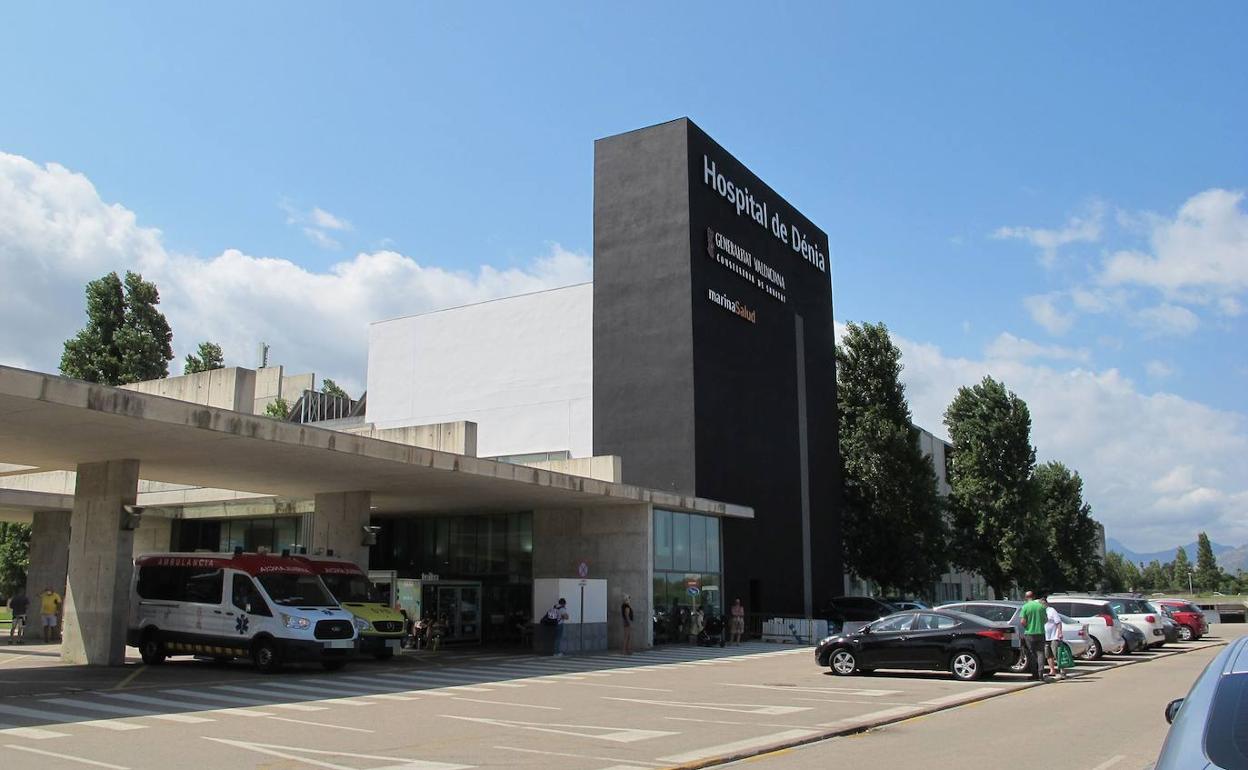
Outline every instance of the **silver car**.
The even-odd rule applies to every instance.
[[[1166,707],[1165,716],[1171,725],[1154,770],[1231,770],[1248,767],[1248,708],[1248,637],[1242,637],[1229,645],[1212,660],[1195,682],[1185,698],[1173,701]]]

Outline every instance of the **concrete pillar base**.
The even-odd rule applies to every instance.
[[[124,663],[132,564],[133,530],[123,529],[124,505],[134,505],[137,496],[139,465],[138,460],[116,460],[78,465],[69,547],[68,579],[65,600],[62,659],[69,663],[95,665],[120,665]]]
[[[66,593],[66,583],[69,555],[71,511],[36,511],[33,515],[26,592],[30,605],[27,616],[28,620],[24,637],[28,641],[42,641],[39,595],[49,586],[63,598]]]

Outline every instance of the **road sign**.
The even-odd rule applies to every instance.
[[[687,593],[692,597],[696,597],[700,593],[700,589],[695,585],[691,585],[687,587]]]

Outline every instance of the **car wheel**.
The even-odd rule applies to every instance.
[[[1103,655],[1103,650],[1098,639],[1090,636],[1087,648],[1082,656],[1086,660],[1100,660]]]
[[[252,655],[254,664],[261,673],[273,673],[281,669],[281,661],[276,646],[271,640],[265,639],[255,642]]]
[[[143,661],[146,665],[161,665],[166,659],[167,653],[163,644],[159,637],[158,633],[153,629],[146,632],[143,637],[140,646],[140,654]]]
[[[836,674],[842,676],[847,676],[853,674],[857,666],[856,658],[852,651],[842,648],[834,651],[831,656],[830,663],[831,670]]]
[[[950,670],[956,678],[962,681],[972,681],[980,678],[983,674],[982,666],[978,657],[973,652],[956,652],[951,661]]]
[[[1009,670],[1013,673],[1027,673],[1030,661],[1030,657],[1024,648],[1020,648],[1016,660],[1011,665]]]
[[[1185,625],[1181,625],[1179,629],[1179,639],[1185,642],[1193,641],[1195,637],[1195,631],[1189,626]]]

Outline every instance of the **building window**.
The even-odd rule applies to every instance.
[[[654,509],[654,566],[653,597],[656,616],[656,643],[685,641],[689,614],[698,607],[708,616],[723,616],[724,608],[720,567],[722,561],[720,520],[713,517]]]

